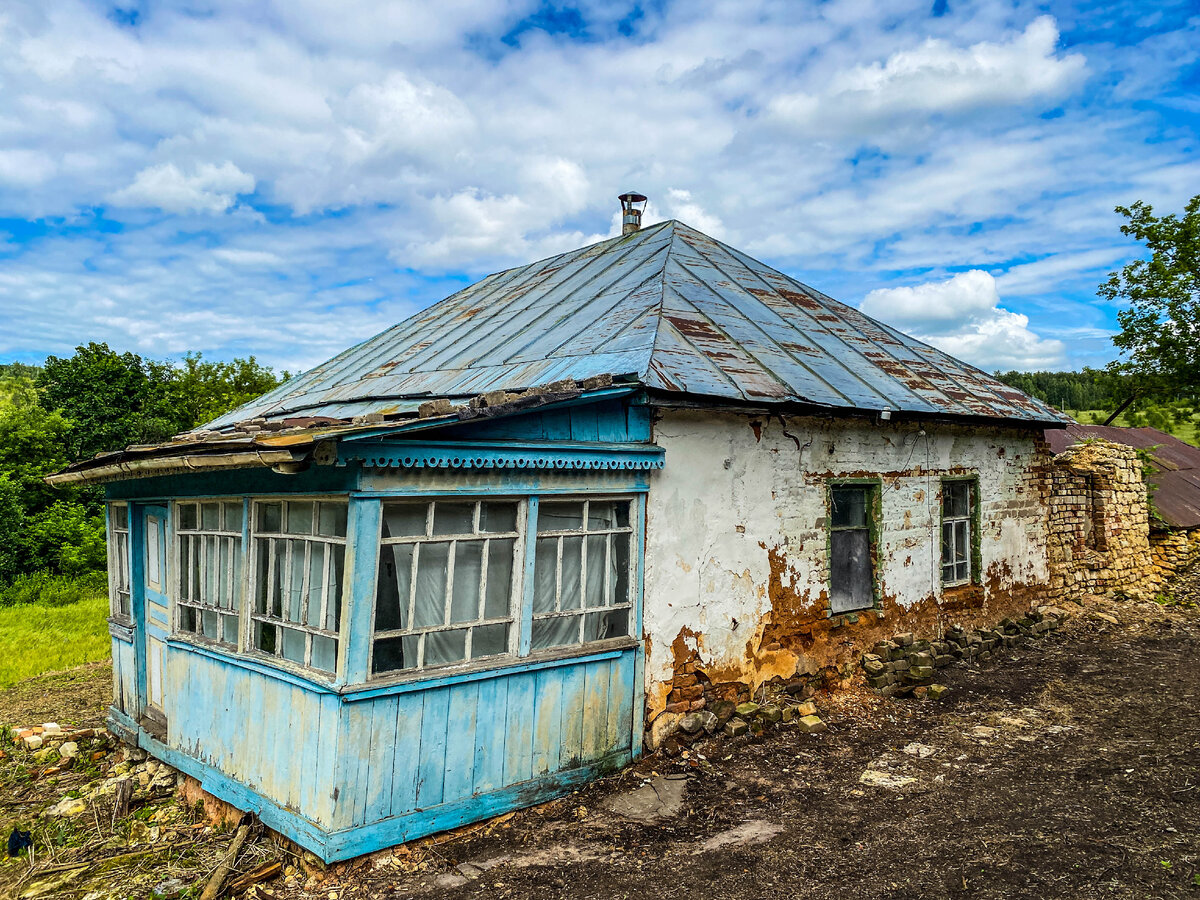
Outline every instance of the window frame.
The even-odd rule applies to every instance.
[[[425,496],[396,495],[381,498],[377,566],[385,548],[398,545],[451,544],[447,562],[444,619],[450,619],[457,544],[460,540],[486,543],[488,556],[481,559],[481,577],[479,589],[479,618],[430,626],[414,626],[416,595],[416,576],[420,561],[420,550],[413,554],[410,572],[409,628],[376,630],[379,601],[379,572],[377,568],[370,610],[370,629],[366,669],[369,680],[389,678],[401,675],[412,675],[483,662],[506,662],[519,658],[520,604],[525,554],[525,524],[528,518],[529,496],[488,495],[468,496],[451,495]],[[507,617],[485,617],[487,579],[491,540],[513,540]],[[418,637],[418,661],[417,666],[374,672],[376,641],[400,639],[405,637]],[[425,534],[384,537],[385,511],[388,504],[424,505],[426,509]],[[451,662],[426,664],[424,658],[428,635],[455,631],[468,629],[465,647],[466,659]],[[435,534],[433,526],[438,502],[473,505],[471,534]],[[499,624],[507,625],[509,630],[504,652],[482,656],[470,656],[475,628]],[[486,503],[516,505],[514,531],[484,532],[479,531],[481,506]]]
[[[246,566],[249,554],[245,545],[247,532],[247,516],[254,500],[245,496],[222,495],[176,499],[171,502],[169,539],[171,543],[170,558],[174,568],[174,575],[170,583],[170,616],[172,637],[180,637],[240,653],[244,649],[245,605],[248,584]],[[188,570],[182,558],[183,537],[206,537],[235,538],[236,555],[242,566],[241,572],[235,578],[235,553],[231,551],[229,559],[229,584],[234,600],[229,607],[221,607],[202,601],[185,600],[180,596],[181,587],[180,580]],[[200,631],[186,631],[180,626],[184,608],[194,609],[199,615],[206,611],[218,614],[218,635],[222,630],[222,617],[233,616],[237,621],[237,636],[235,642],[231,643],[220,638],[209,638]],[[235,533],[226,529],[205,529],[202,525],[202,506],[207,503],[229,504],[240,506],[241,528]],[[181,530],[180,506],[195,505],[197,514],[197,529]]]
[[[880,608],[882,597],[880,556],[883,483],[881,476],[859,478],[835,477],[827,479],[825,501],[826,561],[827,573],[826,582],[829,598],[825,616],[830,618],[851,615]],[[868,547],[871,566],[871,595],[872,601],[869,605],[838,611],[833,611],[833,532],[862,530],[862,526],[848,527],[835,527],[833,523],[833,491],[838,488],[858,488],[867,491],[865,507],[867,522],[865,529],[868,534]]]
[[[591,641],[584,640],[584,629],[589,615],[609,611],[626,610],[626,632],[632,632],[634,628],[634,583],[637,567],[637,504],[635,495],[594,495],[557,495],[539,499],[538,511],[539,517],[542,503],[582,503],[582,522],[579,530],[549,529],[544,532],[537,526],[533,538],[535,559],[537,542],[544,538],[557,538],[555,573],[555,611],[540,613],[534,608],[531,615],[532,623],[575,617],[579,619],[577,642],[543,648],[530,648],[530,657],[558,651],[580,649],[602,643],[607,637]],[[613,535],[629,535],[626,581],[626,598],[623,602],[591,607],[586,607],[588,536],[607,536],[605,557],[607,562],[613,550]],[[564,537],[581,537],[579,586],[580,584],[580,606],[574,609],[562,610],[563,556]],[[591,502],[624,502],[628,504],[628,526],[593,530],[588,527],[589,511]],[[609,574],[611,570],[606,566],[602,594],[606,599],[609,595]],[[529,593],[532,606],[536,582]]]
[[[941,479],[939,495],[939,541],[938,568],[939,581],[944,591],[979,584],[981,564],[980,551],[980,495],[978,477],[974,475],[961,476],[946,476]],[[945,571],[947,565],[957,565],[952,561],[947,563],[944,555],[945,541],[945,526],[949,523],[966,523],[967,539],[967,577],[946,580]],[[966,484],[968,491],[968,510],[966,515],[946,516],[946,486]]]
[[[124,625],[130,625],[133,621],[132,588],[132,558],[130,553],[132,505],[126,501],[108,501],[105,507],[107,531],[108,577],[109,599],[109,617],[111,621]],[[123,508],[125,515],[125,528],[117,528],[113,514],[115,508]],[[124,575],[125,608],[122,612],[119,600],[121,579]],[[124,551],[122,554],[118,535],[124,537]]]
[[[431,509],[436,502],[517,502],[517,528],[509,609],[511,621],[508,653],[419,667],[373,672],[376,634],[400,636],[413,632],[394,628],[378,634],[375,629],[378,600],[378,569],[370,607],[365,683],[374,687],[398,682],[419,681],[479,670],[499,669],[553,659],[580,657],[635,644],[640,622],[641,581],[644,522],[644,490],[593,492],[585,490],[539,492],[471,493],[375,494],[372,498],[380,501],[376,562],[383,547],[405,541],[382,538],[383,506],[388,503],[426,503]],[[577,502],[581,504],[614,500],[629,503],[629,527],[614,530],[630,534],[628,592],[625,603],[577,610],[582,625],[587,613],[627,608],[627,635],[541,649],[529,646],[534,615],[532,577],[537,536],[537,510],[542,503]],[[489,624],[493,619],[474,623],[460,623],[417,630],[426,633],[438,630],[454,630],[470,624]],[[431,536],[428,520],[424,542],[437,542],[441,536]],[[587,532],[586,528],[566,534],[604,534],[608,531]],[[530,526],[535,530],[530,542]],[[546,614],[557,617],[565,613]]]
[[[246,587],[243,600],[245,613],[241,630],[241,654],[253,659],[263,660],[287,667],[297,667],[307,674],[329,680],[335,680],[342,668],[346,645],[344,628],[351,552],[349,519],[351,494],[320,495],[287,494],[283,495],[247,494],[249,518],[247,522],[249,543],[246,553]],[[257,612],[255,607],[258,591],[259,539],[271,540],[271,554],[276,540],[300,540],[343,547],[342,573],[338,588],[341,605],[335,629],[326,629]],[[287,527],[287,504],[294,502],[318,504],[322,502],[344,504],[347,514],[345,534],[341,536],[260,531],[258,527],[258,509],[262,504],[281,503],[280,527]],[[290,629],[304,634],[304,663],[283,656],[282,634],[277,632],[276,652],[264,651],[256,645],[254,631],[256,623],[268,624],[280,629]],[[312,665],[314,637],[328,638],[334,642],[333,669],[326,669]],[[323,571],[323,585],[328,586],[332,557],[326,550]],[[329,592],[323,589],[321,622],[327,621]],[[307,618],[309,597],[305,594],[301,611],[302,618]],[[270,566],[271,577],[265,589],[269,600],[275,568]],[[304,580],[306,584],[311,574],[310,565],[305,565]],[[319,513],[314,505],[314,531],[318,527]],[[310,550],[306,549],[306,559],[311,559]]]

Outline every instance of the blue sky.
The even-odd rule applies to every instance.
[[[309,367],[489,272],[598,240],[617,232],[616,194],[631,187],[651,196],[650,220],[677,217],[832,295],[987,369],[1099,366],[1111,358],[1116,309],[1094,297],[1096,284],[1139,251],[1121,232],[1113,206],[1143,200],[1175,212],[1200,188],[1200,13],[1193,2],[1102,4],[737,0],[733,2],[540,4],[518,0],[212,2],[107,4],[9,0],[0,12],[0,360],[35,362],[92,339],[161,359],[196,350],[216,359],[246,354],[291,370]]]

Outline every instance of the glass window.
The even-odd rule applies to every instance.
[[[400,502],[383,504],[371,672],[376,674],[451,664],[510,653],[515,634],[512,598],[519,535],[517,526],[524,518],[518,501],[483,501],[440,500],[429,502]]]
[[[942,490],[942,581],[944,585],[953,586],[971,582],[973,577],[971,568],[973,541],[972,535],[975,495],[973,481],[943,481]]]
[[[253,521],[253,603],[251,609],[251,646],[259,651],[332,674],[337,664],[348,507],[346,500],[287,500],[255,502]]]
[[[633,530],[630,524],[630,500],[600,500],[544,501],[539,503],[534,568],[532,644],[533,651],[577,645],[630,634],[632,601],[630,594]]]
[[[871,531],[871,517],[875,493],[872,485],[847,484],[830,486],[830,611],[834,614],[873,607],[875,601],[874,588],[874,549]]]
[[[177,564],[175,570],[176,630],[236,648],[238,644],[242,574],[242,500],[206,500],[195,502],[176,503],[175,551]]]
[[[130,564],[128,506],[123,503],[111,503],[108,507],[108,556],[110,611],[114,618],[127,620],[131,617],[130,596]]]

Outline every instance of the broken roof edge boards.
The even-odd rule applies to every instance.
[[[311,461],[326,465],[326,460],[312,459],[321,445],[381,438],[394,438],[440,428],[467,426],[626,397],[641,393],[636,385],[619,385],[584,391],[538,394],[496,406],[472,407],[464,405],[448,414],[386,422],[354,424],[291,431],[224,434],[207,440],[171,441],[155,445],[136,445],[73,463],[61,471],[45,477],[45,482],[55,487],[110,482],[211,470],[262,467],[294,472]]]
[[[123,481],[163,475],[174,475],[222,469],[251,468],[261,467],[273,468],[302,464],[306,461],[306,454],[297,455],[291,450],[251,450],[232,453],[199,453],[126,459],[79,470],[65,470],[45,477],[45,482],[55,487]]]
[[[836,407],[789,399],[756,403],[740,402],[721,397],[697,397],[654,388],[646,388],[648,402],[655,408],[729,412],[739,414],[772,416],[779,415],[810,416],[824,418],[852,418],[879,421],[881,414],[887,412],[886,422],[931,423],[1004,427],[1026,430],[1060,429],[1068,427],[1075,422],[1067,417],[1036,421],[1028,419],[1001,418],[992,416],[912,411],[892,409],[867,409],[856,407]]]

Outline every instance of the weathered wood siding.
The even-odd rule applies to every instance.
[[[339,805],[334,819],[337,829],[366,825],[395,817],[410,817],[414,831],[436,816],[438,828],[446,828],[492,814],[486,803],[487,795],[517,784],[529,783],[531,803],[539,797],[536,778],[593,765],[615,754],[630,753],[633,727],[634,649],[596,659],[562,661],[555,665],[503,674],[481,673],[485,677],[347,703],[345,710],[341,781],[348,801]],[[478,799],[482,803],[454,808],[455,804]],[[449,808],[446,818],[439,818],[439,808]]]
[[[168,648],[165,710],[168,721],[167,744],[234,779],[272,801],[328,828],[335,819],[334,774],[339,728],[340,703],[336,694],[320,692],[229,664],[212,656],[173,646]]]

